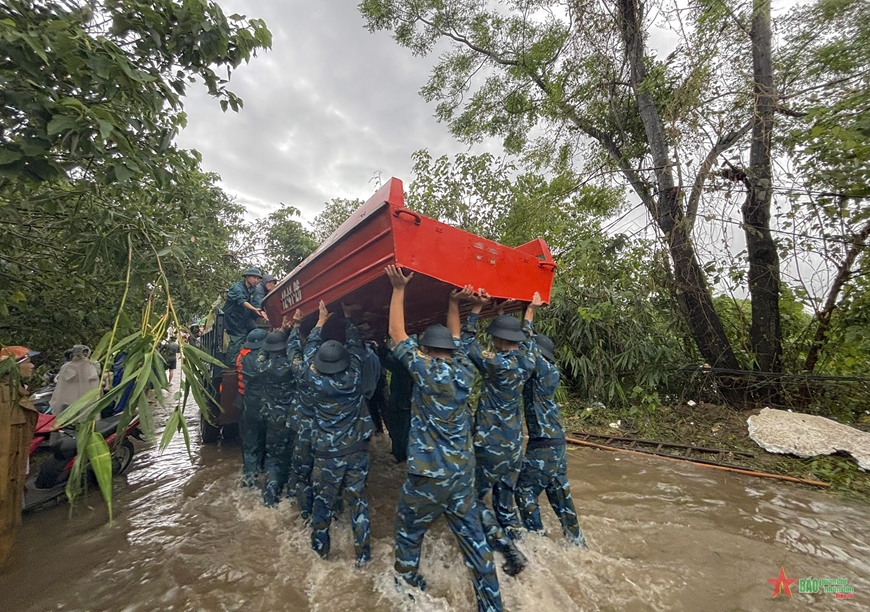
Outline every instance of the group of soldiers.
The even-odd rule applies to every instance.
[[[448,299],[447,325],[431,325],[418,339],[406,333],[404,313],[405,289],[413,276],[392,265],[384,270],[392,285],[389,318],[390,356],[404,371],[393,380],[410,382],[410,416],[406,443],[407,475],[401,489],[395,522],[395,571],[410,587],[427,588],[419,569],[422,541],[427,530],[442,514],[455,535],[471,575],[479,611],[503,610],[493,552],[504,555],[503,571],[513,577],[524,569],[528,561],[516,544],[524,530],[544,532],[537,498],[545,491],[569,542],[586,549],[567,481],[566,443],[561,415],[554,398],[559,379],[552,340],[534,332],[533,315],[543,302],[536,292],[522,319],[499,313],[486,329],[494,350],[486,350],[477,339],[478,318],[491,299],[483,290],[475,292],[471,285],[453,291]],[[248,334],[236,361],[242,398],[243,486],[252,486],[260,465],[265,469],[264,505],[275,506],[282,495],[295,499],[303,518],[310,521],[312,548],[325,559],[330,551],[329,526],[343,498],[349,507],[357,565],[371,561],[369,512],[364,490],[369,468],[368,443],[376,429],[369,407],[378,379],[377,356],[363,344],[352,318],[353,307],[342,304],[345,340],[324,339],[324,326],[332,315],[321,301],[317,323],[302,343],[299,309],[271,334],[257,328]],[[469,404],[476,371],[483,379],[476,411]],[[458,305],[470,301],[471,311],[462,327]],[[523,453],[523,419],[530,438]],[[492,511],[485,503],[486,494],[492,493]]]

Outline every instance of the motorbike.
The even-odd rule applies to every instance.
[[[67,427],[59,429],[54,427],[55,416],[48,414],[40,414],[30,448],[31,460],[40,448],[48,446],[51,454],[40,467],[37,474],[29,476],[25,483],[24,510],[29,510],[60,497],[64,494],[66,485],[77,454],[77,443],[75,427]],[[123,415],[120,414],[96,421],[96,432],[103,436],[112,451],[112,475],[120,474],[127,470],[132,461],[135,450],[130,438],[142,439],[139,416],[135,416],[124,431],[121,439],[116,445],[117,435],[117,426]]]

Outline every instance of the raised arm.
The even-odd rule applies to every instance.
[[[406,277],[397,266],[391,265],[385,268],[385,272],[389,279],[393,289],[390,304],[388,332],[395,345],[397,345],[408,338],[405,327],[404,307],[405,295],[405,289],[408,283],[413,277],[414,273],[410,272]]]
[[[471,285],[466,285],[460,297],[472,301],[472,309],[467,319],[465,324],[462,328],[461,341],[462,348],[472,362],[481,372],[485,371],[486,366],[482,348],[476,337],[478,317],[484,305],[488,304],[490,299],[486,292],[482,290],[478,293],[474,293]]]
[[[543,302],[539,292],[534,292],[532,300],[528,305],[525,312],[524,318],[526,321],[533,322],[534,318],[535,311],[543,305]]]
[[[447,326],[454,338],[460,338],[461,332],[461,321],[459,311],[459,304],[462,299],[465,299],[471,295],[469,292],[470,284],[462,289],[455,289],[450,293],[448,305],[447,320]]]

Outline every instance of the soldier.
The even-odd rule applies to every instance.
[[[238,387],[239,398],[242,403],[242,412],[240,418],[240,429],[242,440],[243,464],[243,472],[242,487],[252,487],[258,472],[263,464],[266,434],[266,428],[261,413],[261,407],[264,396],[264,390],[260,380],[255,380],[260,374],[260,369],[265,360],[259,360],[259,355],[266,338],[266,332],[261,329],[255,329],[250,331],[236,361],[239,382]]]
[[[497,352],[485,351],[476,339],[478,316],[484,305],[491,301],[484,291],[476,295],[469,284],[459,296],[473,302],[472,310],[462,330],[462,344],[471,361],[482,375],[483,385],[475,417],[474,439],[475,457],[475,484],[485,532],[490,546],[505,555],[506,563],[502,568],[510,575],[516,575],[524,569],[527,560],[513,542],[520,524],[517,518],[513,500],[515,484],[521,467],[523,434],[522,425],[521,392],[534,367],[525,336],[517,319],[509,315],[498,315],[488,327],[487,331]],[[491,490],[495,517],[484,504],[485,495]]]
[[[232,367],[249,331],[256,327],[255,321],[257,317],[266,317],[266,313],[262,310],[259,295],[255,292],[255,287],[260,281],[262,276],[257,268],[250,268],[244,272],[242,280],[238,281],[228,290],[227,299],[223,308],[225,330],[230,339],[225,356],[225,363]]]
[[[300,333],[301,311],[297,310],[292,321],[292,329],[288,340],[287,355],[297,382],[297,398],[296,411],[290,427],[296,430],[291,462],[291,469],[296,498],[303,520],[310,520],[314,496],[311,480],[314,459],[312,449],[312,440],[315,414],[314,405],[309,401],[304,401],[299,386],[299,379],[316,352],[315,345],[306,345],[304,353]]]
[[[554,358],[554,343],[549,337],[539,334],[535,335],[531,321],[527,319],[524,326],[531,336],[532,352],[535,358],[535,370],[523,389],[524,411],[529,437],[516,489],[515,498],[524,526],[531,531],[543,532],[538,499],[541,493],[545,491],[552,507],[560,521],[565,537],[575,545],[584,549],[588,549],[585,539],[580,529],[567,477],[567,460],[565,434],[562,416],[554,398],[559,383],[560,373]],[[536,292],[533,304],[536,308],[540,298]]]
[[[407,460],[409,431],[411,415],[411,400],[413,389],[413,380],[407,370],[384,345],[379,353],[383,368],[391,373],[389,387],[389,394],[383,416],[383,420],[391,439],[391,453],[397,462],[401,463]]]
[[[425,589],[426,583],[418,571],[422,541],[427,530],[442,513],[458,541],[466,566],[470,569],[479,611],[501,612],[502,604],[492,551],[488,545],[481,525],[480,506],[476,501],[472,468],[474,460],[471,432],[471,415],[467,403],[474,377],[473,365],[458,345],[460,325],[457,290],[450,296],[448,311],[448,327],[434,325],[428,328],[418,343],[405,332],[404,309],[405,288],[414,273],[405,276],[396,266],[387,266],[386,271],[393,288],[389,317],[389,334],[395,345],[393,353],[413,378],[407,476],[401,490],[395,525],[396,553],[395,570],[410,585]]]
[[[263,494],[264,505],[271,508],[278,504],[280,494],[289,481],[294,440],[293,429],[293,416],[296,410],[297,398],[297,384],[287,354],[287,333],[280,330],[268,334],[263,349],[267,357],[262,367],[261,379],[264,390],[264,396],[261,406],[261,413],[266,426],[266,454],[265,459],[266,481]],[[295,490],[295,482],[289,482],[288,490]]]
[[[314,408],[314,430],[311,447],[315,459],[311,475],[314,497],[311,519],[313,549],[323,558],[327,558],[330,548],[329,528],[336,500],[343,489],[349,502],[357,565],[363,565],[371,561],[369,512],[364,490],[369,468],[368,443],[374,429],[362,395],[362,362],[364,350],[357,328],[350,319],[349,307],[342,305],[346,322],[346,346],[334,339],[321,343],[321,331],[330,314],[321,300],[318,322],[309,335],[302,366],[297,368],[301,403]],[[297,310],[296,320],[302,317]]]

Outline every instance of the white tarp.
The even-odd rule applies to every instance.
[[[754,441],[770,453],[791,454],[804,458],[820,455],[828,455],[840,451],[851,454],[857,461],[861,470],[870,471],[870,434],[823,417],[766,408],[759,414],[748,418],[749,435]]]

